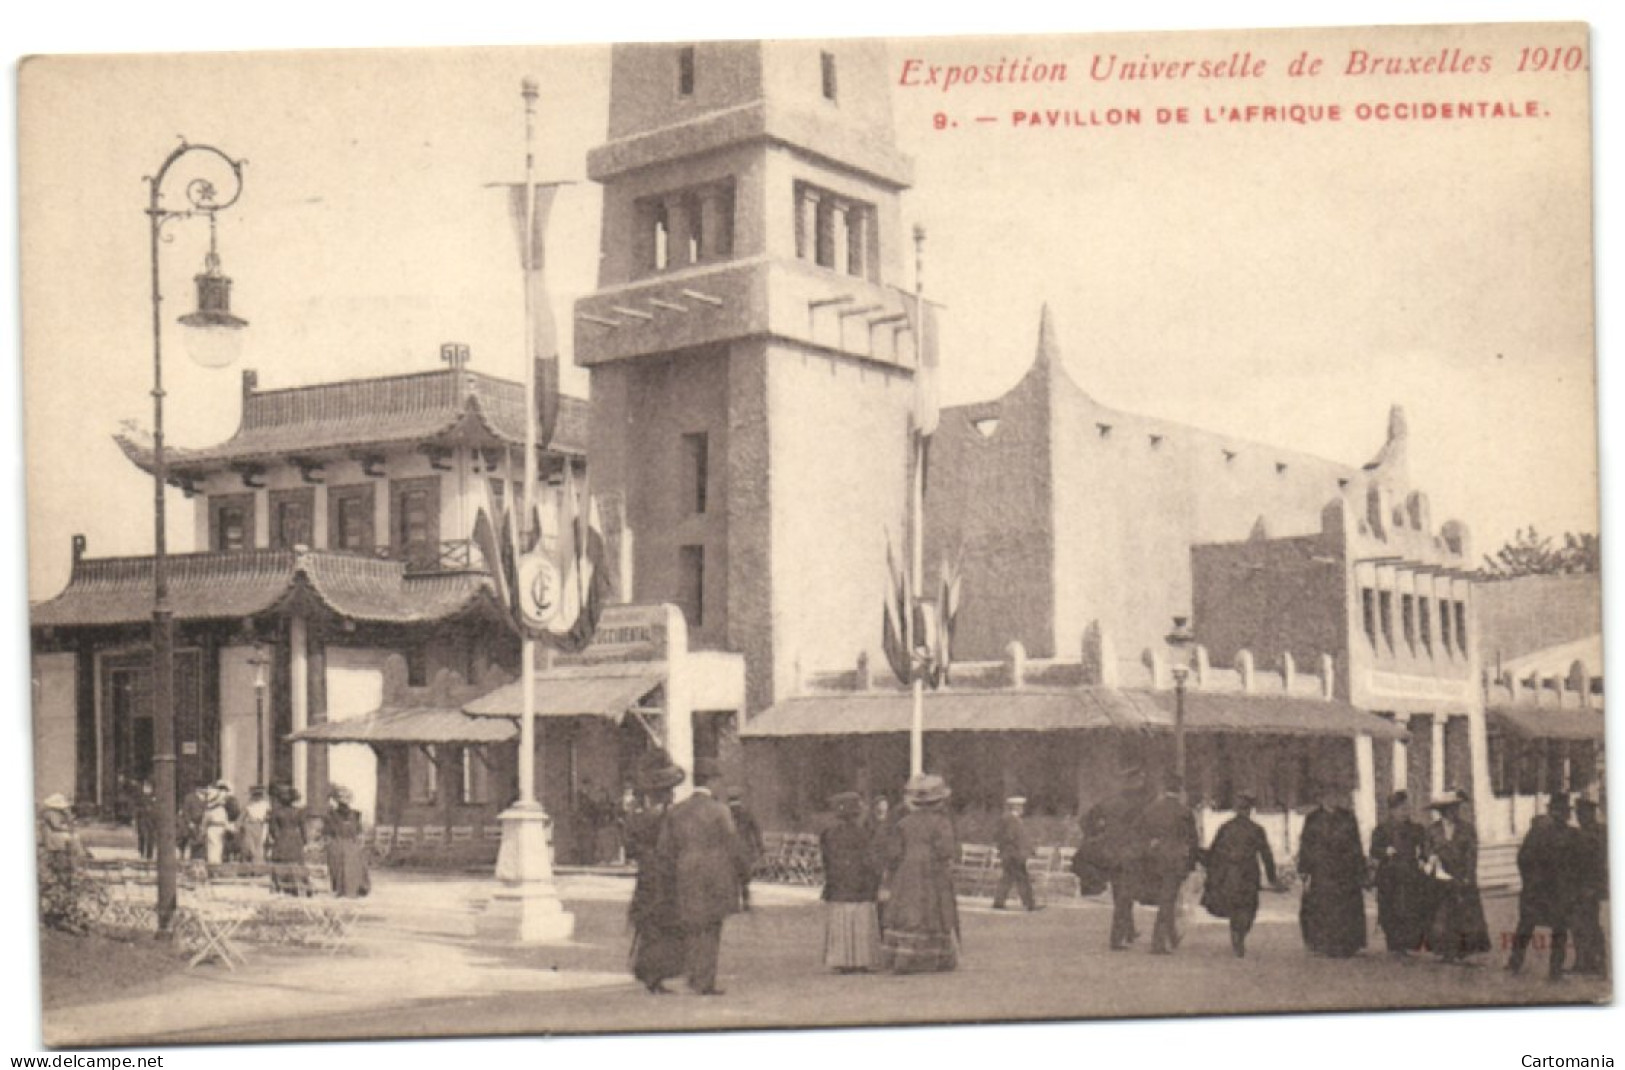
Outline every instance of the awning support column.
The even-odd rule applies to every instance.
[[[1408,790],[1409,749],[1410,743],[1405,739],[1396,739],[1392,751],[1392,785],[1395,792]],[[1396,717],[1396,723],[1404,728],[1409,729],[1409,718],[1404,716]]]
[[[1356,776],[1356,784],[1353,801],[1353,810],[1359,827],[1369,835],[1376,825],[1379,808],[1376,796],[1373,737],[1362,735],[1353,739]]]

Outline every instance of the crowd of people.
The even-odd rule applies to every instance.
[[[1377,924],[1388,952],[1398,957],[1432,953],[1443,963],[1463,964],[1493,949],[1478,882],[1479,849],[1467,792],[1456,790],[1429,802],[1432,819],[1426,826],[1415,818],[1408,792],[1398,790],[1387,799],[1386,815],[1364,846],[1346,785],[1324,785],[1318,807],[1306,816],[1299,843],[1296,869],[1304,887],[1298,913],[1303,944],[1311,954],[1344,959],[1366,948],[1365,889],[1376,890]],[[1254,798],[1242,792],[1235,801],[1235,813],[1204,850],[1198,840],[1193,813],[1179,800],[1179,785],[1172,781],[1158,797],[1146,792],[1140,770],[1129,769],[1121,792],[1089,812],[1075,866],[1085,891],[1111,888],[1114,910],[1109,948],[1124,951],[1136,937],[1132,911],[1136,902],[1157,906],[1151,953],[1170,954],[1179,942],[1176,920],[1179,888],[1198,865],[1206,871],[1201,906],[1229,922],[1232,951],[1243,958],[1264,881],[1283,892],[1270,844],[1252,816]],[[1606,837],[1593,800],[1580,800],[1579,826],[1569,825],[1569,796],[1552,795],[1549,813],[1535,819],[1518,852],[1520,915],[1507,966],[1517,973],[1537,926],[1551,929],[1550,976],[1559,978],[1567,969],[1567,935],[1576,933],[1575,973],[1600,974],[1606,969],[1606,946],[1601,924],[1601,903],[1607,899]]]
[[[1298,911],[1300,936],[1307,953],[1334,959],[1354,956],[1367,948],[1366,892],[1375,890],[1377,930],[1393,956],[1433,955],[1443,963],[1464,964],[1493,949],[1478,880],[1478,845],[1468,793],[1459,790],[1429,801],[1430,822],[1418,821],[1406,791],[1388,798],[1384,820],[1363,839],[1347,785],[1329,783],[1303,822],[1295,863],[1302,890]],[[878,970],[902,973],[954,970],[962,949],[953,871],[961,849],[946,805],[952,793],[941,776],[923,774],[910,779],[895,813],[879,798],[871,809],[855,791],[829,799],[835,821],[820,835],[825,911],[823,965],[842,974]],[[1234,798],[1234,814],[1205,846],[1177,779],[1151,791],[1142,769],[1123,769],[1121,790],[1086,813],[1072,867],[1085,896],[1109,891],[1113,910],[1107,948],[1122,953],[1138,940],[1135,906],[1155,908],[1149,952],[1172,955],[1181,943],[1180,906],[1186,881],[1202,869],[1201,907],[1228,922],[1231,951],[1244,958],[1264,889],[1287,890],[1249,793]],[[636,785],[642,800],[627,824],[627,851],[639,869],[631,909],[633,972],[653,994],[668,992],[664,982],[685,974],[693,991],[716,995],[716,958],[723,921],[734,910],[748,909],[748,880],[761,838],[746,810],[722,804],[716,763],[696,761],[694,795],[673,807],[670,799],[685,775],[663,752],[655,752]],[[1519,851],[1520,911],[1506,967],[1518,971],[1537,927],[1551,929],[1550,974],[1605,972],[1607,956],[1600,911],[1608,896],[1606,834],[1591,800],[1577,803],[1578,825],[1570,825],[1568,796],[1554,795],[1548,812],[1534,821]],[[1004,910],[1013,893],[1025,911],[1039,910],[1026,865],[1034,851],[1023,821],[1025,798],[1011,796],[995,835],[1001,868],[992,906]],[[1570,932],[1575,942],[1573,965],[1566,958]]]
[[[307,834],[311,819],[302,805],[299,792],[290,784],[250,788],[247,803],[240,803],[226,779],[198,786],[183,797],[176,813],[176,847],[178,858],[213,865],[236,863],[304,866],[307,861]],[[329,788],[326,810],[320,818],[322,852],[335,896],[351,897],[367,896],[371,887],[361,812],[353,807],[353,792],[336,783]],[[43,801],[40,819],[40,839],[48,863],[62,871],[90,854],[79,842],[68,800],[58,792]],[[126,806],[136,833],[137,851],[142,861],[154,861],[157,853],[156,798],[150,781],[128,784]],[[278,886],[289,893],[310,894],[309,878],[276,875]]]
[[[1345,959],[1367,948],[1366,890],[1375,889],[1376,923],[1388,952],[1397,956],[1433,954],[1444,963],[1465,963],[1493,949],[1478,883],[1478,844],[1468,793],[1458,790],[1429,802],[1430,823],[1419,822],[1405,790],[1389,796],[1384,817],[1364,843],[1346,785],[1330,783],[1303,822],[1295,865],[1303,888],[1298,915],[1303,945],[1310,954]],[[750,908],[750,875],[763,850],[763,836],[738,789],[725,793],[716,761],[697,759],[691,796],[674,805],[674,792],[687,776],[663,750],[646,753],[618,826],[619,847],[638,868],[630,909],[632,973],[655,995],[680,975],[698,993],[715,996],[722,928],[729,914]],[[829,800],[836,821],[819,836],[825,909],[824,965],[840,973],[953,971],[960,957],[960,930],[954,876],[961,849],[946,805],[952,794],[943,777],[923,773],[908,780],[900,809],[844,791]],[[1138,939],[1135,905],[1155,907],[1150,952],[1171,955],[1181,943],[1180,904],[1186,881],[1199,866],[1205,872],[1200,906],[1228,923],[1232,952],[1243,958],[1265,886],[1285,892],[1268,838],[1252,817],[1255,799],[1243,792],[1234,799],[1235,812],[1205,847],[1177,779],[1152,792],[1141,768],[1121,770],[1121,789],[1085,814],[1072,867],[1084,896],[1110,892],[1112,914],[1107,948],[1126,952]],[[1606,832],[1593,800],[1557,794],[1531,825],[1516,855],[1521,882],[1517,927],[1507,941],[1509,971],[1521,970],[1537,928],[1550,930],[1549,975],[1606,973],[1608,954],[1600,915],[1609,894]],[[189,792],[179,810],[178,845],[183,859],[305,863],[308,818],[292,785],[253,790],[241,806],[225,780]],[[348,788],[332,785],[320,827],[334,894],[363,897],[371,890],[361,816]],[[1025,798],[1011,796],[994,837],[1002,864],[992,906],[1003,910],[1013,892],[1026,912],[1039,910],[1026,866],[1034,851],[1024,823]],[[68,874],[84,856],[67,799],[54,794],[41,806],[40,843],[46,872]],[[139,852],[149,860],[156,850],[152,785],[142,784],[132,803]],[[285,891],[309,893],[303,880]]]

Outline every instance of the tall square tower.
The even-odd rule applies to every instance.
[[[880,43],[844,41],[621,45],[613,51],[608,141],[589,153],[588,175],[604,187],[600,287],[575,306],[575,359],[591,371],[590,469],[594,488],[622,520],[623,566],[631,569],[630,598],[682,606],[694,647],[733,650],[746,655],[749,709],[758,710],[793,690],[799,672],[853,665],[861,652],[880,659],[879,611],[885,586],[884,532],[900,540],[906,513],[910,407],[916,348],[903,275],[906,239],[900,228],[899,194],[910,184],[911,162],[895,149],[885,54]]]

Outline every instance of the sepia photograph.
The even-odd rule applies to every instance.
[[[1599,76],[1595,26],[1484,13],[1430,24],[1203,28],[1148,19],[1028,29],[800,23],[782,33],[719,25],[458,39],[240,42],[234,49],[55,47],[15,58],[18,350],[15,588],[16,832],[12,1047],[300,1058],[335,1041],[394,1042],[354,1051],[435,1066],[463,1051],[534,1060],[548,1048],[445,1046],[448,1039],[547,1037],[562,1052],[647,1057],[641,1034],[742,1034],[734,1058],[900,1058],[1013,1044],[1078,1061],[1097,1035],[1114,1062],[1162,1031],[1184,1062],[1217,1035],[1278,1038],[1250,1056],[1366,1066],[1325,1039],[1396,1031],[1429,1062],[1469,1036],[1512,1066],[1612,1066],[1612,984],[1599,375]]]

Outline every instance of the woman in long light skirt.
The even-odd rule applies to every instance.
[[[819,836],[825,882],[821,898],[826,902],[824,965],[841,973],[865,972],[878,966],[880,938],[876,904],[880,878],[871,837],[858,821],[864,812],[862,798],[856,792],[844,792],[830,799],[839,823]]]

